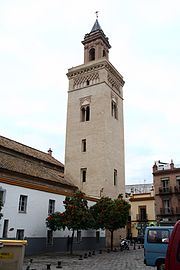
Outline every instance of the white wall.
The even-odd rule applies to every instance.
[[[0,183],[0,189],[5,190],[5,197],[3,209],[2,208],[3,217],[0,221],[0,239],[3,233],[3,229],[4,219],[9,219],[8,234],[8,238],[15,238],[17,229],[24,229],[24,236],[29,238],[32,237],[47,237],[47,228],[45,223],[48,213],[49,199],[55,200],[55,211],[64,212],[64,208],[63,201],[65,200],[65,196],[55,194],[36,190],[21,187]],[[27,213],[18,213],[19,199],[20,195],[24,195],[28,197],[27,202]],[[54,237],[64,237],[71,236],[72,233],[66,229],[66,230],[57,231],[53,233]],[[94,230],[82,231],[82,237],[95,237],[96,231]],[[105,238],[105,231],[100,230],[100,236]],[[91,206],[96,202],[88,201],[88,205]],[[9,231],[10,227],[15,229],[13,231]]]
[[[9,219],[9,229],[14,227],[14,231],[8,231],[8,237],[16,237],[16,229],[24,229],[25,233],[25,237],[46,237],[47,232],[47,228],[45,222],[48,215],[48,211],[49,199],[55,200],[55,211],[64,211],[63,202],[66,196],[63,196],[51,193],[39,191],[11,185],[1,183],[1,188],[6,190],[5,201],[2,211],[4,217],[0,221],[0,237],[2,237],[3,229],[3,223],[4,219]],[[28,196],[27,203],[27,213],[19,213],[18,211],[19,199],[20,195],[24,195]],[[68,233],[63,232],[63,235]]]

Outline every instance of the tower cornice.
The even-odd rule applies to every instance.
[[[94,85],[98,83],[102,83],[104,82],[110,86],[112,90],[118,94],[122,99],[123,97],[123,93],[122,89],[125,83],[122,76],[108,60],[104,58],[103,60],[101,59],[94,61],[89,62],[89,63],[70,68],[68,71],[67,75],[70,81],[70,86],[69,91],[73,91],[84,88],[85,87]]]
[[[109,72],[118,80],[122,87],[123,87],[125,82],[123,79],[123,77],[111,63],[106,59],[101,59],[88,63],[89,64],[84,64],[68,69],[68,73],[66,74],[69,79],[75,78],[78,76],[82,76],[86,74],[98,71],[102,69],[106,69]]]
[[[110,50],[111,46],[109,42],[109,39],[107,38],[102,30],[100,30],[96,32],[92,32],[90,33],[85,35],[84,40],[82,42],[83,45],[89,44],[91,42],[99,39],[103,41]]]

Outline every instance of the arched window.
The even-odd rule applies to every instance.
[[[81,109],[81,121],[83,122],[91,120],[90,119],[90,106],[88,105],[84,106],[82,106]]]
[[[86,121],[89,121],[90,119],[90,107],[88,105],[86,108]]]
[[[84,122],[85,120],[85,107],[82,107],[81,110],[81,121]]]
[[[89,51],[89,61],[91,61],[95,60],[95,49],[93,48],[92,47]]]

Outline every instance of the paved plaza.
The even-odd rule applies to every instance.
[[[102,251],[102,255],[98,252],[100,251],[96,251],[94,256],[92,253],[87,252],[87,258],[84,258],[85,252],[75,252],[75,255],[71,256],[67,254],[57,253],[49,254],[38,256],[25,257],[24,261],[23,270],[27,269],[28,263],[32,257],[32,263],[30,267],[31,270],[44,270],[49,269],[54,270],[60,269],[67,270],[115,270],[153,270],[157,268],[153,267],[149,267],[144,265],[143,258],[143,252],[144,252],[143,248],[134,250],[132,246],[129,250],[113,252]],[[82,255],[82,261],[80,259]],[[59,262],[59,268],[57,267]]]

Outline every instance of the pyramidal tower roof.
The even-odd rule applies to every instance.
[[[98,12],[96,12],[96,20],[91,30],[88,34],[85,34],[84,40],[82,42],[83,45],[88,44],[93,41],[98,40],[96,39],[101,39],[106,45],[108,49],[111,48],[111,44],[110,46],[109,41],[108,39],[104,33],[99,23],[98,18]]]
[[[98,21],[98,20],[97,18],[91,30],[91,33],[94,32],[98,30],[102,30],[100,25]]]

